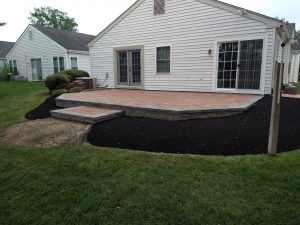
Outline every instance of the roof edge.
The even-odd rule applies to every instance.
[[[272,27],[277,27],[281,25],[282,23],[281,21],[271,17],[249,10],[246,9],[241,7],[232,5],[218,0],[196,0],[196,1],[213,6],[242,16],[261,22],[266,24]]]

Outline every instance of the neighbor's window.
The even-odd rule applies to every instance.
[[[64,63],[64,57],[53,57],[53,63],[54,73],[57,73],[62,71],[65,70]]]
[[[154,0],[154,15],[164,14],[165,12],[165,0]]]
[[[33,34],[32,30],[29,30],[29,40],[33,40]]]
[[[18,72],[17,68],[17,64],[16,60],[9,60],[10,72],[16,74],[17,74],[17,70]]]
[[[167,47],[158,47],[157,50],[157,60],[156,65],[157,69],[157,73],[170,73],[170,59],[171,47],[169,46],[165,46]]]
[[[59,72],[58,59],[58,57],[53,57],[53,64],[54,72],[55,74]]]
[[[61,71],[65,70],[64,63],[64,57],[59,57],[59,65],[60,71]]]
[[[78,69],[77,57],[71,57],[71,69]]]

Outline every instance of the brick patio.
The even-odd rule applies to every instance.
[[[78,93],[71,93],[62,95],[56,99],[57,105],[64,108],[80,106],[89,106],[122,110],[129,116],[138,116],[163,119],[169,119],[173,120],[182,119],[203,118],[220,117],[238,114],[244,112],[256,102],[263,97],[256,95],[232,94],[204,93],[190,92],[178,92],[156,91],[133,90],[115,89],[101,89],[103,90],[89,91]]]

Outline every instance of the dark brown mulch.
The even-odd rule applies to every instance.
[[[59,109],[59,107],[57,107],[55,101],[55,97],[49,97],[40,105],[26,114],[25,117],[25,118],[30,120],[43,119],[51,117],[50,112],[52,110]]]
[[[140,118],[123,117],[100,123],[94,126],[88,136],[88,142],[97,146],[122,148],[125,149],[142,150],[154,152],[177,153],[183,154],[187,153],[209,155],[239,155],[267,153],[267,148],[271,106],[271,96],[266,96],[247,112],[241,115],[224,118],[210,119],[201,119],[186,121],[168,121]],[[300,149],[300,99],[282,98],[281,120],[279,142],[279,151],[281,152]]]

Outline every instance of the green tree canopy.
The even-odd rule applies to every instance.
[[[33,24],[55,28],[57,28],[63,30],[73,31],[77,31],[78,24],[76,22],[74,18],[69,17],[67,13],[66,12],[62,12],[57,9],[54,9],[50,7],[42,7],[40,8],[34,8],[34,12],[30,12],[30,17],[28,18],[31,22]]]
[[[1,22],[0,21],[0,26],[5,26],[6,24],[7,23]]]

